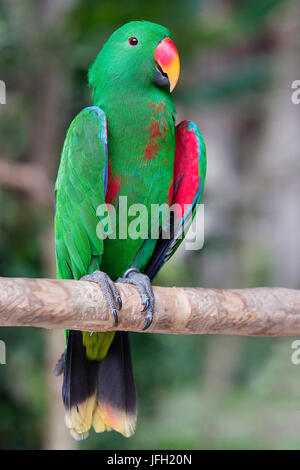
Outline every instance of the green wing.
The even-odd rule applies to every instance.
[[[107,153],[107,120],[104,112],[99,107],[90,107],[82,110],[72,122],[68,130],[64,145],[55,189],[56,194],[55,229],[55,243],[57,270],[57,277],[65,279],[72,278],[77,279],[99,268],[103,251],[103,241],[97,235],[96,230],[99,219],[96,214],[97,207],[104,203],[107,183],[108,158]]]

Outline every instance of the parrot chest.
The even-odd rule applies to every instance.
[[[151,226],[159,223],[158,218],[153,219],[152,208],[156,205],[169,204],[173,180],[175,148],[175,128],[173,115],[162,102],[149,102],[145,113],[130,113],[123,122],[115,126],[108,121],[108,150],[109,156],[108,183],[105,202],[115,206],[116,216],[116,239],[106,239],[102,263],[103,269],[107,269],[113,278],[122,275],[131,264],[147,237],[151,237],[151,230],[158,228]],[[130,237],[130,229],[138,224],[141,237],[135,238]],[[124,227],[125,223],[128,231],[124,240],[120,235],[120,224]],[[126,205],[126,220],[124,224],[124,205]],[[122,206],[122,221],[118,220]],[[115,261],[116,252],[118,252],[118,266]],[[148,253],[149,258],[152,253]]]
[[[121,128],[116,129],[112,128],[108,138],[109,146],[109,167],[108,184],[106,196],[106,201],[117,206],[120,196],[126,196],[129,204],[145,204],[149,209],[152,203],[169,203],[169,193],[173,180],[173,174],[175,150],[175,144],[174,121],[171,113],[167,111],[164,103],[154,103],[150,102],[147,107],[147,112],[142,116],[129,113],[121,124]]]

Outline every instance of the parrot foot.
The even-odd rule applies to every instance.
[[[93,282],[99,284],[101,288],[108,303],[111,313],[114,317],[115,326],[119,325],[118,324],[118,317],[116,305],[120,311],[122,307],[122,302],[120,294],[114,283],[108,275],[104,272],[97,270],[92,273],[93,274],[83,276],[80,280]]]
[[[136,268],[129,268],[124,274],[123,278],[118,278],[116,282],[123,283],[127,283],[136,286],[140,294],[143,306],[143,309],[140,311],[143,313],[147,311],[146,318],[146,324],[143,328],[143,331],[149,328],[153,320],[154,310],[154,296],[152,287],[151,282],[148,276],[142,273]]]

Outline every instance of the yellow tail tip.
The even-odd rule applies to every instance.
[[[103,403],[98,402],[98,403],[93,416],[93,426],[96,432],[110,431],[112,429],[120,433],[126,437],[130,437],[134,434],[136,425],[136,421],[137,417],[136,414],[131,414],[123,410],[115,408],[111,405]]]
[[[77,440],[81,440],[88,437],[88,432],[92,425],[93,414],[96,404],[96,395],[94,395],[88,399],[84,402],[80,404],[75,405],[69,410],[65,410],[65,421],[66,425],[70,432],[73,438]]]
[[[92,396],[82,404],[75,405],[69,410],[65,412],[65,422],[67,427],[70,431],[71,436],[78,441],[88,438],[90,428],[93,426],[96,433],[113,430],[117,431],[126,437],[131,437],[135,431],[137,415],[136,414],[132,414],[114,407],[111,405],[97,401],[96,396]]]

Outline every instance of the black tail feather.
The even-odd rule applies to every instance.
[[[122,332],[120,331],[116,333],[107,355],[98,366],[98,387],[97,396],[99,401],[110,405],[115,408],[123,411],[132,416],[136,416],[137,410],[137,404],[136,391],[133,373],[128,332]]]
[[[86,357],[86,353],[85,348],[82,342],[82,333],[79,331],[72,331],[68,331],[67,348],[65,358],[64,375],[62,393],[65,408],[71,409],[71,407],[84,402],[84,401],[95,393],[97,385],[97,368],[99,363],[95,361],[89,361]]]

